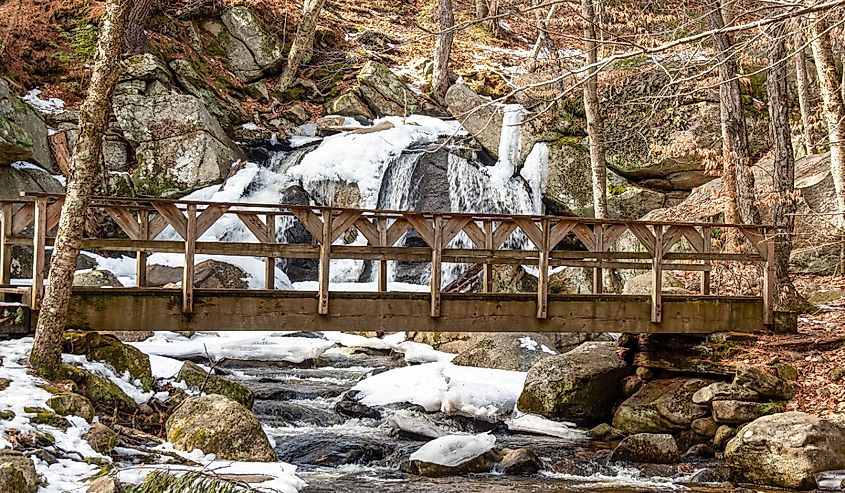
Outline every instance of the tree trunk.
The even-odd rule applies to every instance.
[[[120,62],[124,46],[127,20],[132,0],[107,0],[105,8],[105,13],[101,21],[97,54],[86,99],[80,110],[79,121],[79,134],[71,165],[71,169],[51,262],[49,279],[41,305],[30,362],[41,373],[47,376],[54,375],[61,363],[62,338],[77,258],[83,233],[87,207],[97,180],[102,138],[110,114],[112,93],[122,69]]]
[[[289,52],[286,65],[280,77],[277,88],[281,92],[285,92],[293,83],[300,65],[306,59],[306,55],[311,51],[315,34],[317,20],[326,0],[305,0],[303,17],[297,28],[295,36]]]
[[[583,95],[587,124],[591,165],[594,213],[595,218],[607,218],[606,181],[606,167],[603,131],[603,124],[600,111],[598,93],[598,66],[589,70],[584,84]],[[582,15],[585,23],[583,33],[586,45],[586,61],[588,66],[596,64],[598,57],[598,48],[596,40],[595,15],[593,0],[582,0]]]
[[[486,0],[475,0],[475,14],[476,20],[482,20],[486,18],[489,14],[489,6]]]
[[[145,52],[147,39],[145,29],[145,24],[152,7],[156,0],[135,0],[130,11],[127,23],[125,38],[125,44],[126,54],[129,56]]]
[[[543,17],[541,11],[537,11],[536,19],[538,24],[538,35],[530,56],[528,71],[534,73],[537,69],[539,56],[544,46],[551,48],[552,44],[548,29],[548,24],[555,15],[557,8],[557,4],[550,6],[547,16]]]
[[[807,60],[805,48],[806,38],[803,31],[804,26],[801,22],[796,30],[795,41],[795,45],[796,52],[795,57],[796,81],[798,98],[805,148],[807,154],[816,154],[816,144],[812,133],[810,117],[811,117],[810,98],[810,81],[807,70]]]
[[[775,291],[784,307],[794,306],[799,297],[789,277],[789,260],[792,248],[792,235],[794,228],[794,215],[796,208],[794,189],[795,163],[792,145],[789,118],[789,92],[786,60],[787,54],[784,23],[770,25],[766,30],[769,40],[769,65],[766,84],[770,122],[770,131],[774,148],[773,179],[776,194],[772,221],[774,225],[782,227],[775,239]]]
[[[708,15],[711,25],[714,30],[713,38],[719,63],[721,128],[723,141],[723,180],[728,202],[725,213],[725,222],[732,223],[760,224],[761,220],[759,212],[755,204],[754,179],[750,169],[750,148],[739,80],[739,68],[733,52],[733,42],[728,34],[717,30],[725,28],[725,21],[722,13],[721,0],[705,0],[705,7],[709,10]]]
[[[451,0],[438,0],[439,27],[440,31],[435,42],[433,61],[432,90],[433,94],[439,100],[443,100],[450,85],[449,70],[449,65],[451,54],[451,50],[454,38],[454,32],[452,29],[454,25],[454,18]]]
[[[845,223],[845,104],[838,86],[839,80],[832,50],[827,21],[823,14],[812,14],[810,21],[812,41],[811,45],[818,76],[820,91],[824,105],[824,113],[828,128],[830,147],[830,167],[835,189],[837,206],[840,217],[840,226]]]

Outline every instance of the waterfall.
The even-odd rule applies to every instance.
[[[412,205],[409,200],[412,185],[411,180],[416,166],[422,156],[422,152],[415,152],[411,153],[404,153],[391,163],[385,171],[381,183],[377,205],[377,209],[390,210],[408,210]]]
[[[529,185],[531,190],[531,196],[533,203],[533,214],[540,214],[543,212],[542,201],[543,190],[547,182],[548,176],[548,163],[549,153],[548,144],[541,142],[534,145],[531,152],[526,159],[525,163],[520,173]]]
[[[488,169],[491,180],[495,185],[502,186],[508,183],[515,173],[515,170],[519,162],[521,145],[521,133],[522,117],[525,110],[520,104],[511,104],[503,106],[503,118],[498,151],[499,159],[495,166]]]

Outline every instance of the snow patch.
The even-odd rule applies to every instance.
[[[410,459],[413,460],[436,464],[447,467],[455,467],[475,458],[492,450],[496,442],[495,437],[488,433],[476,435],[447,435],[428,442],[415,452],[410,455]]]

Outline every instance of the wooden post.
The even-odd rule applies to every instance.
[[[702,261],[706,268],[706,269],[702,271],[700,294],[706,296],[710,294],[711,286],[711,274],[710,270],[711,264],[711,260]],[[711,228],[707,226],[702,227],[703,249],[702,253],[707,254],[711,253]]]
[[[322,220],[323,224],[322,229],[322,236],[320,240],[320,255],[318,281],[319,281],[318,302],[318,314],[325,315],[329,313],[329,296],[331,239],[332,227],[332,211],[324,208]]]
[[[489,262],[483,264],[482,291],[485,293],[493,293],[493,265]],[[483,220],[484,234],[484,248],[489,251],[493,251],[493,225],[492,220]]]
[[[388,284],[388,261],[383,259],[379,260],[378,269],[378,292],[386,292]],[[388,231],[387,218],[376,218],[379,237],[379,246],[392,246],[387,244],[388,242]]]
[[[660,323],[662,319],[662,268],[663,246],[663,234],[664,230],[662,225],[654,225],[654,232],[655,241],[654,250],[654,254],[652,262],[651,321],[654,323]]]
[[[265,271],[264,275],[265,285],[265,289],[272,290],[275,288],[275,276],[276,258],[272,256],[265,258]],[[266,222],[267,240],[269,244],[276,244],[276,215],[267,213],[266,216]]]
[[[763,280],[763,323],[766,325],[771,325],[773,321],[774,297],[775,299],[774,287],[776,277],[775,268],[775,249],[773,237],[770,237],[768,229],[763,228],[762,232],[765,239],[766,253],[766,259]]]
[[[12,223],[13,213],[12,204],[2,204],[2,223],[0,223],[0,285],[9,285],[11,282],[11,264],[12,248],[9,242],[12,236]]]
[[[39,310],[44,292],[44,285],[46,266],[46,245],[48,202],[47,197],[37,197],[35,200],[34,215],[33,254],[33,261],[32,286],[30,298],[30,306],[32,310]]]
[[[593,270],[593,294],[601,294],[603,291],[603,273],[601,267],[595,267]],[[604,252],[603,237],[603,232],[604,228],[603,224],[594,224],[595,252]],[[596,259],[600,262],[602,260]]]
[[[145,251],[136,251],[136,287],[147,287],[147,263],[148,253]],[[140,210],[139,213],[140,235],[139,234],[141,240],[150,240],[149,214],[149,210]]]
[[[183,270],[183,280],[182,284],[183,298],[182,312],[188,314],[193,312],[193,293],[194,289],[195,255],[197,231],[196,216],[197,209],[196,204],[188,204],[186,212],[187,216],[185,246],[185,264]]]
[[[537,308],[537,319],[546,319],[548,314],[548,293],[549,275],[548,270],[549,266],[550,234],[550,224],[548,218],[543,218],[541,222],[542,236],[542,243],[539,247],[538,297]]]
[[[432,250],[431,273],[430,281],[431,297],[431,317],[440,317],[441,313],[441,297],[442,265],[443,231],[442,218],[439,216],[434,216],[433,223],[434,232]]]

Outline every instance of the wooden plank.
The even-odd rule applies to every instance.
[[[662,252],[669,252],[674,245],[681,239],[683,238],[682,229],[678,226],[673,225],[673,226],[668,227],[663,236],[663,241]]]
[[[475,248],[485,248],[485,232],[480,228],[476,222],[470,221],[464,226],[463,230],[464,232],[472,242]],[[487,221],[483,223],[486,224],[485,225],[491,222]]]
[[[318,283],[319,287],[318,294],[318,313],[326,316],[329,312],[329,293],[330,271],[331,258],[332,215],[330,209],[323,209],[322,230],[320,237],[320,254],[318,278]]]
[[[472,220],[472,216],[452,216],[443,228],[443,237],[442,246],[448,245]]]
[[[136,287],[147,287],[147,263],[148,253],[144,251],[136,251]],[[149,211],[145,210],[141,210],[138,214],[138,224],[139,226],[138,239],[143,240],[150,240],[150,232]]]
[[[405,219],[401,218],[397,218],[389,227],[387,232],[387,236],[386,240],[387,242],[384,246],[391,246],[395,245],[398,240],[406,233],[410,225]],[[388,219],[384,219],[385,221]]]
[[[535,248],[539,250],[543,249],[544,241],[544,233],[539,225],[533,219],[525,218],[515,217],[514,222],[529,239],[534,244]]]
[[[496,249],[501,247],[510,237],[517,227],[516,223],[509,221],[502,221],[496,228],[493,237],[493,244],[492,248]]]
[[[655,252],[655,247],[656,241],[654,236],[647,226],[633,222],[628,224],[628,228],[640,242],[643,247],[654,257]]]
[[[153,240],[157,238],[160,233],[166,228],[168,224],[166,218],[159,214],[154,215],[156,216],[152,216],[149,222],[149,239]]]
[[[379,229],[375,226],[373,224],[370,219],[364,217],[360,217],[355,221],[354,225],[359,232],[367,239],[369,245],[376,246],[387,246],[381,244]]]
[[[337,217],[333,218],[332,236],[331,240],[332,244],[336,240],[354,225],[357,220],[363,214],[359,211],[353,210],[343,210]]]
[[[333,293],[331,314],[317,315],[317,292],[237,290],[198,290],[193,315],[187,316],[179,311],[179,290],[167,289],[75,288],[68,312],[68,328],[87,330],[187,330],[204,331],[227,330],[360,331],[362,327],[375,331],[395,331],[398,327],[410,331],[453,332],[513,332],[516,327],[525,332],[575,332],[602,333],[606,332],[703,334],[730,331],[759,331],[764,329],[761,320],[762,300],[755,298],[676,296],[667,295],[664,300],[664,318],[662,324],[651,323],[649,296],[591,295],[549,295],[548,318],[536,319],[535,294],[443,294],[441,317],[430,317],[430,297],[428,293],[361,293]]]
[[[32,284],[30,302],[30,308],[35,311],[39,310],[44,294],[44,282],[46,275],[46,246],[48,203],[48,199],[44,197],[39,197],[35,199],[34,208],[33,258],[32,269]]]
[[[267,224],[259,218],[257,214],[241,212],[238,212],[236,215],[256,238],[259,243],[269,243],[269,240],[267,232]]]
[[[185,244],[183,275],[182,286],[182,313],[189,314],[193,312],[194,302],[194,294],[195,254],[197,234],[197,206],[194,204],[188,204],[186,212],[186,217],[179,211],[179,215],[185,218]]]
[[[628,229],[628,224],[610,224],[608,225],[604,225],[603,237],[603,241],[605,248],[613,246],[616,242]]]
[[[209,205],[200,213],[197,219],[197,237],[200,237],[218,220],[229,210],[229,206],[223,205]]]
[[[441,314],[441,295],[442,273],[442,253],[444,242],[444,230],[443,219],[440,215],[433,217],[432,246],[431,273],[430,280],[431,302],[431,308],[430,313],[431,317],[439,317]]]
[[[387,260],[379,260],[378,269],[378,288],[379,292],[386,292],[388,284],[388,265]],[[382,246],[388,246],[388,226],[386,218],[377,219],[378,238],[375,243]]]
[[[548,218],[544,218],[541,222],[541,238],[538,246],[539,250],[537,308],[536,318],[545,320],[548,316],[549,264],[550,238],[550,223]]]
[[[25,203],[15,213],[13,219],[12,231],[13,235],[19,234],[29,227],[33,220],[35,215],[35,207],[33,203]]]
[[[566,220],[562,220],[555,223],[550,232],[550,249],[554,249],[573,229],[577,225],[577,221]]]
[[[749,241],[762,260],[767,261],[768,257],[768,242],[764,234],[760,233],[759,227],[740,227],[739,230]]]
[[[589,226],[583,223],[579,223],[574,226],[573,231],[576,236],[589,251],[596,251],[596,246],[593,229]]]
[[[314,238],[318,239],[322,238],[323,232],[323,224],[319,217],[309,208],[295,208],[291,207],[291,212],[314,237]]]
[[[8,240],[12,237],[13,209],[12,203],[4,203],[0,209],[0,213],[2,213],[2,223],[0,223],[0,284],[8,286],[11,282],[11,267],[12,247]]]
[[[132,212],[124,208],[110,207],[104,208],[107,213],[129,238],[134,240],[141,239],[141,227]]]
[[[47,219],[46,226],[46,230],[49,231],[58,225],[61,216],[61,212],[65,201],[64,198],[60,198],[48,206]]]
[[[422,214],[409,214],[405,214],[405,217],[410,224],[428,245],[429,247],[434,248],[434,229],[431,225],[429,220],[425,218]]]
[[[70,176],[71,159],[72,157],[66,131],[61,131],[48,136],[48,141],[51,154],[61,174],[66,177]]]
[[[700,284],[700,293],[703,295],[709,295],[711,288],[711,271],[710,273],[711,263],[709,260],[703,260],[703,267],[705,268],[702,272]],[[711,243],[712,239],[710,227],[706,226],[702,228],[702,243],[700,253],[709,254],[711,250]]]
[[[493,265],[488,262],[483,263],[482,284],[482,291],[485,293],[493,293]],[[493,223],[490,219],[483,222],[484,228],[484,239],[483,248],[492,251],[494,248],[494,240]]]
[[[601,294],[603,291],[603,276],[602,267],[593,267],[593,294]],[[594,228],[595,251],[599,252],[604,250],[604,225],[596,225]]]
[[[178,234],[185,240],[187,239],[187,220],[184,214],[178,208],[175,204],[165,203],[154,203],[154,207],[158,212],[176,232]],[[196,204],[190,204],[195,209],[196,211]]]
[[[655,248],[652,266],[651,306],[651,322],[656,323],[661,323],[662,319],[662,272],[663,250],[663,241],[664,225],[654,226],[654,248]]]
[[[264,289],[271,290],[275,288],[275,280],[276,258],[272,256],[265,257]],[[272,214],[266,214],[265,225],[266,223],[266,242],[271,244],[276,243],[276,216]]]
[[[703,235],[697,231],[694,227],[682,227],[681,229],[683,237],[686,238],[695,252],[703,252],[704,246],[704,242]]]
[[[772,237],[766,234],[765,228],[763,231],[766,243],[767,260],[764,266],[763,283],[762,297],[763,301],[763,324],[768,326],[773,323],[774,306],[775,300],[776,264],[774,243]]]

